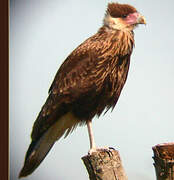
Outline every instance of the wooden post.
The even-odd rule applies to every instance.
[[[85,165],[89,175],[89,179],[92,180],[127,180],[127,177],[123,168],[120,156],[118,151],[114,150],[115,149],[110,149],[109,151],[105,151],[101,150],[96,152],[93,152],[92,155],[87,155],[83,157],[82,158],[83,161]]]
[[[153,147],[152,148],[154,153],[154,157],[153,158],[155,163],[154,164],[155,169],[156,173],[157,180],[174,180],[174,143],[166,143],[162,144],[159,144]]]

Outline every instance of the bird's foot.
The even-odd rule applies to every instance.
[[[116,150],[114,148],[110,147],[105,147],[101,148],[95,147],[96,148],[92,148],[88,151],[88,155],[91,155],[96,152],[107,152],[109,155],[112,154],[112,150]]]

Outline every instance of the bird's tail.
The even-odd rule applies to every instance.
[[[54,144],[56,140],[59,140],[63,134],[65,134],[65,138],[78,124],[78,119],[73,116],[72,113],[69,112],[56,121],[40,138],[40,139],[36,141],[32,141],[28,149],[25,159],[24,165],[19,175],[19,178],[24,177],[32,173],[40,164],[44,159]]]

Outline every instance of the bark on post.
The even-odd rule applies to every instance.
[[[125,173],[124,169],[122,165],[121,159],[118,151],[111,149],[110,148],[110,152],[108,151],[98,151],[91,154],[93,155],[87,155],[83,157],[82,158],[83,161],[85,165],[89,175],[89,179],[92,180],[127,180],[127,177]]]
[[[159,144],[155,146],[152,148],[154,153],[154,157],[153,158],[155,163],[154,164],[155,169],[156,173],[157,180],[174,180],[174,143],[166,143],[162,144]]]

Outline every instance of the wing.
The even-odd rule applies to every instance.
[[[106,72],[104,68],[98,72],[96,67],[100,68],[99,61],[100,57],[96,58],[96,53],[94,49],[90,49],[91,45],[88,40],[86,41],[71,53],[64,62],[59,69],[49,90],[49,95],[36,120],[33,127],[32,135],[32,139],[36,140],[53,124],[63,115],[70,111],[73,103],[75,101],[86,94],[90,92],[96,91],[99,84],[99,78],[95,77],[103,77]]]
[[[87,49],[84,51],[82,46],[71,54],[65,61],[62,65],[57,73],[53,82],[49,90],[49,93],[65,96],[69,95],[71,97],[71,101],[77,98],[83,94],[91,90],[92,89],[96,88],[95,80],[96,80],[98,76],[104,73],[105,69],[101,69],[97,74],[97,72],[100,67],[98,67],[99,62],[101,59],[98,55],[97,57],[95,50]]]
[[[77,48],[65,61],[60,68],[54,79],[53,83],[50,88],[49,95],[36,120],[34,124],[31,136],[32,137],[32,141],[30,145],[26,154],[24,165],[20,173],[19,177],[23,177],[32,173],[36,169],[46,156],[57,139],[64,135],[66,136],[79,124],[80,120],[72,113],[72,108],[75,104],[74,103],[79,97],[83,96],[94,88],[94,84],[95,84],[92,80],[94,72],[93,71],[95,63],[91,52],[87,52],[82,53],[81,51],[77,53],[80,50]]]

